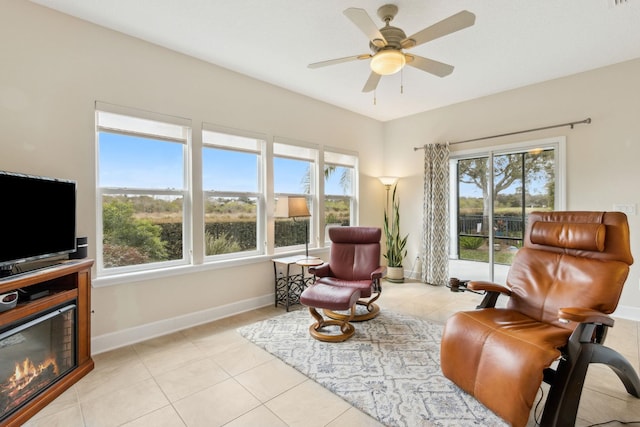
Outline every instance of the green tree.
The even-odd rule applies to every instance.
[[[110,267],[139,263],[161,261],[166,260],[168,256],[165,243],[161,238],[161,227],[152,223],[148,220],[134,218],[134,207],[131,202],[115,199],[103,202],[103,239],[104,265]],[[137,256],[129,259],[121,255],[124,251],[131,253],[131,249]]]
[[[554,150],[545,150],[538,153],[531,152],[500,155],[494,157],[494,170],[493,193],[494,198],[498,200],[500,193],[512,186],[516,181],[525,178],[526,182],[530,184],[541,180],[545,182],[547,191],[553,187]],[[459,161],[458,166],[458,176],[460,182],[474,184],[482,190],[483,196],[483,214],[487,217],[492,204],[489,198],[491,182],[488,171],[488,157]]]
[[[348,194],[350,192],[351,184],[351,170],[348,168],[342,168],[342,172],[340,178],[340,186],[342,187],[344,194]],[[336,171],[337,167],[332,165],[325,165],[324,172],[325,180],[328,180],[331,175]]]
[[[342,188],[344,194],[349,194],[351,186],[352,179],[351,172],[351,168],[342,168],[342,172],[340,176],[340,185]],[[311,171],[310,166],[308,166],[304,175],[302,178],[301,185],[303,189],[303,194],[310,194],[311,175]],[[333,173],[337,170],[337,166],[331,165],[324,165],[324,174],[325,180],[328,180]]]

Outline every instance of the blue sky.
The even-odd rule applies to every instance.
[[[100,133],[99,148],[99,186],[111,187],[156,188],[172,188],[179,189],[183,188],[182,159],[182,144],[151,140],[142,138],[105,133]]]
[[[99,153],[99,174],[100,186],[111,187],[155,188],[159,189],[172,188],[179,189],[183,187],[182,163],[183,164],[182,144],[102,132],[100,136]],[[217,149],[205,149],[203,156],[203,188],[207,190],[257,192],[256,186],[258,166],[255,154]],[[302,193],[304,188],[302,182],[307,171],[308,163],[300,160],[274,158],[274,188],[276,192],[289,193]],[[344,194],[340,183],[340,170],[324,183],[327,194]]]

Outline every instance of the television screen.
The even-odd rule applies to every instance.
[[[76,213],[76,183],[72,181],[26,175],[0,171],[0,190],[3,202],[0,211],[0,223],[2,227],[0,234],[0,267],[7,269],[17,263],[61,255],[75,251],[76,241],[75,235]]]

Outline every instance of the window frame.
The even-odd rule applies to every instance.
[[[320,160],[320,147],[314,144],[312,144],[280,137],[274,137],[272,148],[272,155],[270,161],[272,172],[273,182],[272,180],[273,192],[272,198],[274,209],[276,201],[280,196],[293,197],[303,197],[307,200],[310,214],[308,232],[308,247],[310,251],[320,248],[317,237],[320,224],[319,217],[320,210],[318,201],[319,185],[319,171],[321,167]],[[277,158],[309,162],[309,193],[283,192],[277,192],[275,186],[275,176],[276,170],[275,159]],[[273,238],[269,243],[271,253],[279,255],[283,253],[305,250],[305,244],[284,246],[276,246],[275,224],[276,218],[272,215],[274,227]]]
[[[96,102],[95,113],[96,147],[96,233],[97,242],[96,249],[96,269],[98,277],[106,277],[148,271],[187,265],[192,262],[192,237],[190,231],[192,227],[192,213],[189,195],[191,194],[191,182],[190,151],[192,143],[191,138],[191,122],[184,119],[104,103]],[[182,258],[173,260],[114,267],[104,267],[103,200],[105,195],[138,195],[182,197]],[[176,189],[120,187],[101,186],[100,179],[100,135],[103,133],[182,144],[182,161],[183,189]],[[143,124],[151,122],[157,124],[160,128],[165,128],[165,132],[154,133],[144,128]],[[182,129],[182,136],[171,135],[168,130]],[[118,119],[122,119],[123,126],[118,127],[117,123]],[[135,125],[126,125],[132,122],[138,123],[138,132]]]
[[[322,178],[323,184],[322,211],[320,229],[324,229],[325,233],[321,237],[322,241],[320,247],[329,247],[331,242],[328,236],[328,231],[325,219],[325,204],[327,198],[349,200],[350,215],[349,222],[351,226],[357,225],[358,211],[358,201],[357,194],[359,194],[358,165],[358,158],[357,153],[328,147],[323,150]],[[350,194],[333,194],[327,193],[324,183],[324,171],[327,166],[333,166],[351,169],[351,177]]]
[[[203,181],[202,193],[203,197],[203,211],[202,234],[203,243],[205,238],[205,227],[206,223],[204,210],[209,197],[247,197],[256,199],[256,250],[212,255],[207,255],[204,243],[203,246],[203,264],[232,259],[247,258],[265,254],[266,250],[264,237],[266,228],[265,177],[265,171],[266,145],[267,137],[263,134],[241,131],[220,126],[204,123],[202,129],[202,153],[207,148],[254,154],[257,156],[256,175],[257,175],[256,192],[245,191],[211,190],[205,190]],[[213,142],[207,142],[206,132],[222,134],[236,138],[255,140],[255,148],[243,147],[229,143],[225,144]],[[204,175],[204,163],[201,176],[202,182]]]
[[[450,185],[451,189],[449,199],[450,207],[449,212],[449,260],[458,260],[457,245],[458,230],[457,221],[458,208],[457,161],[486,156],[491,164],[491,176],[493,169],[493,157],[501,155],[519,153],[536,150],[542,148],[552,148],[554,152],[554,177],[555,181],[554,210],[566,210],[566,173],[567,169],[566,156],[566,137],[561,136],[496,145],[473,149],[468,149],[456,151],[450,154]],[[492,256],[490,256],[490,275],[489,280],[494,280],[494,264]],[[490,211],[489,224],[493,223],[493,207]],[[493,233],[489,233],[489,244],[493,245]],[[492,192],[489,199],[494,200]]]

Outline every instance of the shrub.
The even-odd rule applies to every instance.
[[[143,253],[139,248],[123,245],[111,244],[105,243],[103,247],[103,263],[105,268],[117,267],[122,266],[144,264],[150,262],[149,256]]]
[[[460,248],[465,249],[470,249],[474,250],[477,249],[483,244],[485,239],[481,237],[464,236],[460,236],[459,240]]]
[[[240,245],[232,238],[229,237],[228,234],[223,234],[217,237],[216,237],[207,231],[205,231],[205,249],[207,255],[213,255],[229,253],[239,252],[241,249]]]
[[[161,227],[146,219],[138,219],[134,217],[134,205],[130,202],[113,199],[103,204],[103,245],[110,245],[113,249],[113,259],[105,258],[105,264],[112,261],[118,265],[125,260],[119,255],[126,247],[135,248],[134,252],[139,254],[150,262],[166,260],[168,256],[164,241],[161,240]],[[129,262],[124,265],[132,264]]]

